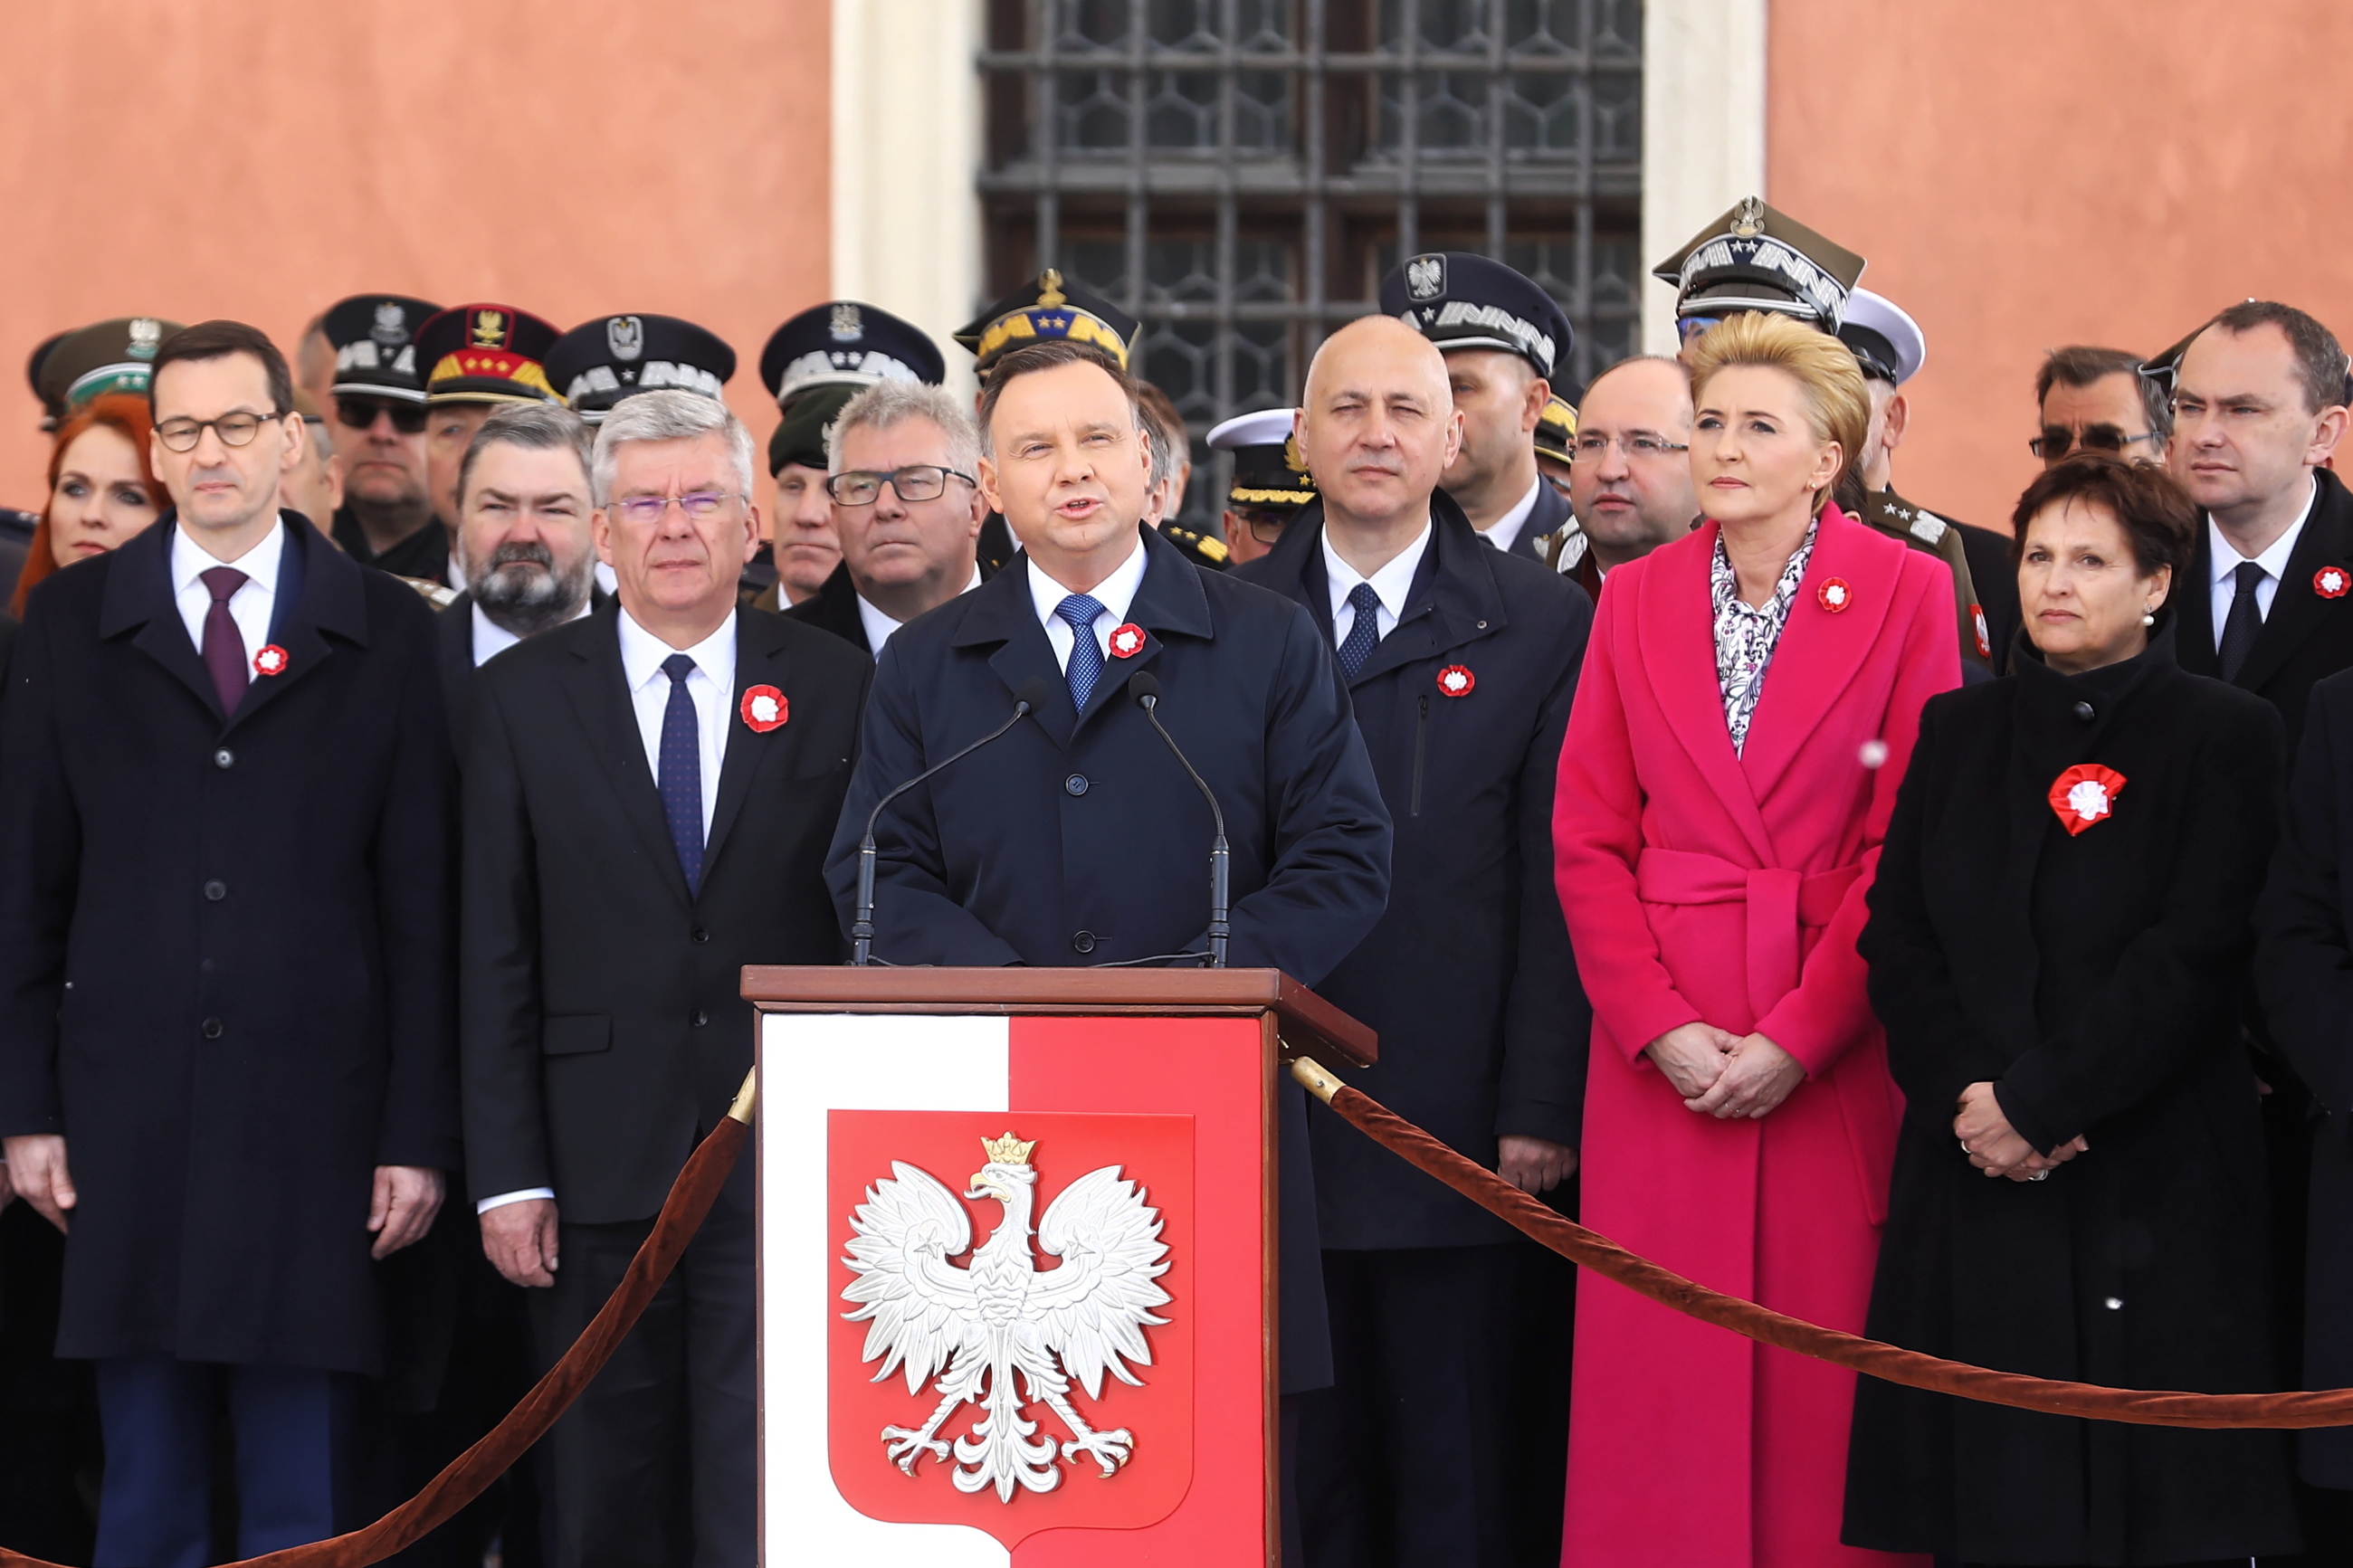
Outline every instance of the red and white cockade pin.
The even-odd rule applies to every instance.
[[[789,716],[788,702],[783,693],[773,685],[761,684],[747,688],[739,705],[742,720],[755,732],[765,733],[785,725]]]
[[[1460,698],[1469,695],[1475,688],[1476,679],[1472,671],[1463,665],[1449,665],[1438,672],[1436,682],[1440,692],[1448,697]]]
[[[2124,774],[2097,764],[2078,764],[2061,773],[2047,795],[2052,809],[2072,837],[2111,816],[2116,797],[2127,784]]]
[[[2319,569],[2314,579],[2314,589],[2320,597],[2334,599],[2343,597],[2353,586],[2353,574],[2343,566],[2328,565]]]
[[[1851,606],[1853,595],[1851,585],[1841,578],[1830,577],[1818,587],[1818,601],[1825,611],[1834,614],[1841,613]]]
[[[1109,650],[1113,657],[1124,659],[1133,658],[1141,652],[1145,645],[1146,634],[1141,626],[1132,622],[1124,624],[1113,629],[1108,639]]]
[[[1970,609],[1977,646],[1981,658],[1990,658],[1991,653],[1989,622],[1981,605],[1972,604]]]
[[[258,676],[273,677],[283,673],[289,666],[290,660],[288,653],[281,646],[273,643],[265,645],[257,651],[253,658],[253,669]]]

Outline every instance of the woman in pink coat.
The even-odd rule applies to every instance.
[[[1855,947],[1873,868],[1926,699],[1959,683],[1947,568],[1852,521],[1827,500],[1843,463],[1862,447],[1869,408],[1861,373],[1838,340],[1788,317],[1732,316],[1688,350],[1697,415],[1689,455],[1706,521],[1692,534],[1612,572],[1602,595],[1562,760],[1554,819],[1560,893],[1595,1017],[1582,1153],[1584,1222],[1700,1283],[1830,1326],[1860,1331],[1867,1304],[1900,1110]],[[1577,1568],[1820,1568],[1920,1562],[1841,1547],[1838,1541],[1853,1374],[1701,1324],[1589,1275],[1578,1293],[1563,1562]]]

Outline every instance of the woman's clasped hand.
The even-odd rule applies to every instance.
[[[2060,1166],[2089,1150],[2085,1138],[2080,1135],[2057,1148],[2047,1157],[2037,1152],[2010,1124],[2002,1110],[1990,1081],[1969,1084],[1959,1098],[1953,1130],[1970,1163],[1990,1177],[2005,1177],[2018,1182],[2041,1181]]]
[[[1769,1038],[1758,1033],[1741,1037],[1696,1020],[1672,1030],[1651,1042],[1644,1050],[1691,1110],[1720,1119],[1761,1118],[1778,1106],[1807,1076],[1803,1066]]]

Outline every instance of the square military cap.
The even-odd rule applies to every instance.
[[[1209,430],[1207,440],[1212,449],[1231,452],[1233,468],[1226,504],[1234,509],[1269,509],[1293,514],[1316,500],[1318,491],[1295,443],[1293,409],[1281,408],[1250,412],[1225,421]]]
[[[548,321],[502,303],[477,302],[439,311],[418,330],[417,358],[426,368],[427,402],[433,405],[533,403],[553,399],[554,393],[545,362],[558,333]]]
[[[181,329],[181,323],[153,317],[113,318],[63,335],[40,358],[37,387],[46,407],[54,407],[60,421],[104,393],[147,395],[152,380],[152,363],[164,338]]]
[[[1653,276],[1678,289],[1677,317],[1721,317],[1751,310],[1798,316],[1834,331],[1842,320],[1846,301],[1865,267],[1864,259],[1769,206],[1757,196],[1746,197],[1653,271]]]
[[[1537,455],[1563,463],[1573,463],[1577,426],[1577,410],[1556,394],[1549,397],[1539,417],[1533,437],[1533,445]]]
[[[774,331],[765,344],[760,361],[761,378],[781,407],[788,408],[800,393],[821,386],[861,387],[891,380],[937,385],[945,378],[944,358],[927,332],[891,313],[858,301],[834,300],[797,313]]]
[[[1125,369],[1139,321],[1098,295],[1066,281],[1058,269],[1049,268],[1030,283],[1003,298],[954,334],[955,340],[976,354],[977,371],[983,377],[1004,353],[1043,341],[1065,341],[1097,349]]]
[[[417,403],[425,401],[424,378],[415,338],[426,321],[442,308],[419,299],[388,294],[351,296],[326,310],[321,325],[337,356],[330,395],[372,397]]]
[[[737,368],[735,353],[725,342],[706,329],[680,318],[645,313],[599,317],[566,331],[549,351],[545,363],[550,378],[566,402],[587,424],[598,424],[620,400],[640,392],[676,389],[723,401],[723,387]]]
[[[1509,353],[1525,359],[1540,376],[1551,379],[1570,353],[1574,333],[1563,310],[1541,286],[1504,263],[1471,252],[1432,252],[1410,257],[1385,275],[1377,289],[1380,310],[1413,327],[1442,351],[1482,349]]]

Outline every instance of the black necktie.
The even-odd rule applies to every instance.
[[[2262,626],[2262,616],[2255,591],[2268,574],[2255,562],[2243,562],[2234,571],[2235,589],[2217,648],[2221,678],[2233,682],[2255,643]]]

